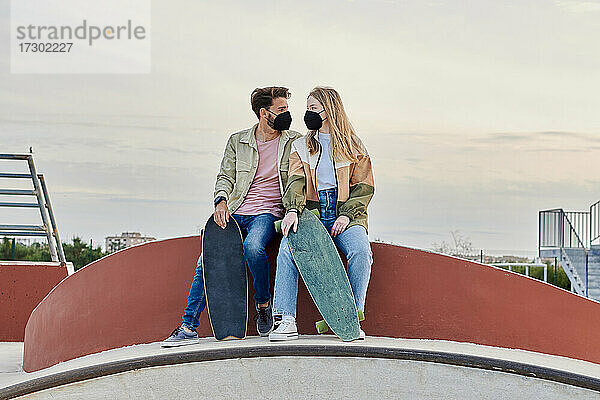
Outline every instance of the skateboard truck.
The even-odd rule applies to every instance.
[[[330,329],[328,325],[325,320],[320,320],[315,323],[315,326],[318,334],[322,334],[326,332]],[[359,322],[365,320],[365,316],[363,310],[359,310],[357,311]]]

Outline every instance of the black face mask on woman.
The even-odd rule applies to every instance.
[[[309,110],[307,110],[304,117],[304,121],[306,125],[309,130],[317,130],[321,128],[322,126],[323,120],[320,114],[326,110],[323,110],[318,113],[310,110]]]
[[[267,118],[267,122],[270,127],[278,131],[288,130],[290,128],[292,120],[291,113],[288,111],[278,114],[277,114],[267,109],[266,110],[275,116],[274,120],[272,121]]]

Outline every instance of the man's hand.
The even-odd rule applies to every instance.
[[[331,231],[332,236],[334,237],[343,232],[346,228],[350,222],[350,220],[347,216],[343,215],[340,215],[336,220],[333,225]]]
[[[289,211],[283,219],[281,223],[281,229],[284,236],[287,237],[287,236],[291,227],[293,230],[294,234],[297,230],[298,220],[298,216],[296,211]]]
[[[225,229],[226,225],[229,221],[230,216],[226,200],[222,200],[215,206],[214,218],[215,222],[222,228]]]

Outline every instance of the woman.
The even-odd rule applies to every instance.
[[[282,222],[283,237],[279,250],[274,292],[273,314],[279,325],[269,336],[270,340],[283,340],[296,339],[298,335],[295,321],[298,280],[298,273],[287,242],[287,235],[290,229],[297,230],[298,216],[305,209],[319,209],[322,223],[330,233],[335,244],[346,256],[348,261],[347,272],[358,310],[364,310],[366,293],[371,271],[372,254],[367,234],[368,224],[367,207],[374,193],[374,186],[371,162],[366,149],[356,134],[345,112],[341,98],[336,89],[325,87],[317,87],[310,92],[307,101],[307,109],[304,119],[309,131],[307,135],[294,141],[290,155],[288,183],[282,199],[286,214]],[[361,339],[365,335],[361,328]]]

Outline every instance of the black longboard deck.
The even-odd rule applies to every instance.
[[[239,226],[234,219],[230,218],[225,229],[220,228],[211,216],[205,226],[203,238],[203,267],[204,283],[207,302],[207,307],[214,336],[217,340],[234,339],[242,339],[246,337],[247,321],[247,301],[248,291],[246,262],[243,251],[243,240]]]

